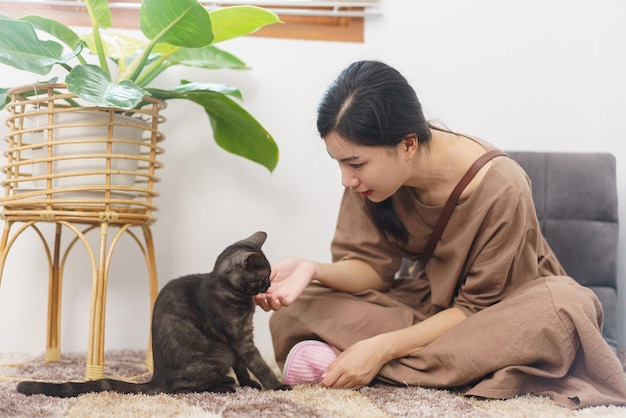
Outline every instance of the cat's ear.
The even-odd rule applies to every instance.
[[[255,271],[263,268],[267,265],[267,261],[263,254],[258,252],[249,252],[244,255],[243,260],[243,266],[245,270],[251,271]]]
[[[244,240],[243,241],[247,242],[260,249],[267,237],[267,236],[266,232],[260,231],[258,231],[249,237]]]

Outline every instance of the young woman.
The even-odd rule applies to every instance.
[[[601,335],[602,307],[593,293],[567,276],[540,231],[527,174],[507,155],[490,154],[477,167],[474,163],[495,147],[479,139],[434,128],[427,123],[414,90],[398,71],[380,62],[363,60],[347,67],[327,90],[318,109],[318,129],[330,156],[338,162],[345,188],[332,247],[332,264],[291,257],[273,265],[270,290],[255,299],[264,310],[274,310],[270,323],[276,357],[288,384],[317,382],[326,387],[359,389],[375,380],[395,384],[458,389],[464,394],[492,398],[509,398],[524,393],[546,394],[565,407],[577,408],[593,405],[626,403],[626,385],[621,363]],[[451,213],[439,239],[436,232],[441,213],[452,193]],[[418,261],[404,277],[396,277],[403,259]],[[428,240],[435,236],[431,258]]]

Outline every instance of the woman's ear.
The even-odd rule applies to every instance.
[[[418,138],[416,134],[412,133],[413,134],[408,134],[404,136],[399,144],[399,150],[402,155],[408,158],[412,158],[417,151],[419,146]]]

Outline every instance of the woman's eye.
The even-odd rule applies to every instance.
[[[350,164],[351,168],[356,169],[362,168],[364,164],[365,163],[352,163],[354,164]]]

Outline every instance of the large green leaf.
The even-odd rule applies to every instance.
[[[73,30],[57,21],[34,15],[30,15],[21,18],[20,20],[28,21],[37,29],[50,34],[64,43],[72,49],[76,49],[82,41]]]
[[[66,78],[66,83],[69,91],[82,99],[99,106],[112,107],[116,107],[124,109],[132,109],[142,102],[142,98],[150,93],[128,80],[120,82],[119,84],[113,83],[109,75],[99,67],[95,65],[88,64],[74,67],[70,73]]]
[[[63,50],[63,46],[55,41],[49,40],[44,41],[39,39],[32,24],[26,21],[6,19],[0,19],[0,62],[18,69],[23,70],[42,75],[49,73],[53,66],[58,63],[66,61],[72,57],[66,56],[62,56]]]
[[[199,68],[210,69],[221,69],[225,68],[234,69],[249,69],[247,65],[235,56],[225,51],[219,49],[213,46],[209,46],[202,48],[183,48],[164,43],[158,43],[153,50],[154,54],[150,55],[149,64],[134,81],[141,86],[147,86],[160,74],[168,68],[175,65],[182,65]]]
[[[152,89],[148,89],[154,97],[159,97],[165,99],[172,99],[177,98],[190,100],[202,106],[209,117],[213,130],[213,137],[217,144],[227,151],[263,165],[270,171],[274,170],[278,161],[278,148],[274,140],[267,130],[251,115],[237,103],[222,93],[208,90],[200,91],[196,90],[184,92],[188,89],[192,89],[194,82],[179,87],[179,91],[172,91]]]
[[[210,93],[189,93],[188,98],[204,107],[212,124],[214,138],[218,145],[227,151],[263,165],[271,172],[276,167],[278,160],[278,147],[269,132],[251,115],[235,102],[222,94]]]
[[[209,46],[202,48],[181,48],[167,58],[168,65],[174,65],[178,64],[193,67],[209,69],[221,69],[225,68],[234,69],[247,69],[249,68],[243,61],[231,54],[214,46]]]
[[[140,28],[146,37],[152,41],[165,42],[178,46],[193,48],[203,47],[210,44],[213,40],[211,19],[206,9],[195,0],[143,0],[141,5]]]
[[[119,59],[123,57],[127,57],[138,53],[146,46],[147,40],[120,34],[110,33],[103,31],[100,36],[102,41],[105,54],[112,59]],[[92,33],[88,34],[81,37],[81,38],[87,45],[90,50],[94,53],[96,52],[96,47],[94,37]]]
[[[209,12],[211,17],[213,34],[215,38],[213,43],[222,42],[229,39],[249,34],[265,26],[276,23],[282,23],[276,14],[266,9],[255,6],[243,5],[237,6],[225,7],[213,10]]]
[[[224,84],[190,82],[186,80],[182,80],[180,85],[168,90],[152,89],[148,88],[147,90],[151,92],[153,96],[164,100],[172,98],[181,98],[188,93],[201,93],[205,92],[225,94],[236,98],[242,101],[242,94],[238,88]]]
[[[110,28],[112,24],[111,14],[108,2],[108,0],[84,0],[87,7],[92,20],[96,22],[99,27],[106,28]]]

